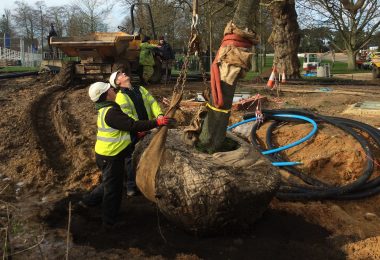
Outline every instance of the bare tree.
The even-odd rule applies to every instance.
[[[46,19],[45,21],[46,13],[46,6],[44,1],[39,1],[35,3],[35,4],[37,8],[36,12],[39,12],[39,21],[38,25],[39,29],[41,50],[43,50],[45,37],[46,25]]]
[[[4,14],[2,16],[0,24],[0,31],[2,34],[6,34],[11,35],[12,33],[11,16],[11,11],[8,9],[4,9]]]
[[[237,2],[227,1],[213,1],[209,0],[204,2],[201,6],[204,14],[204,20],[200,25],[200,30],[209,33],[207,38],[205,34],[202,38],[204,44],[209,52],[209,64],[211,65],[212,62],[214,49],[218,48],[223,35],[224,26],[228,21],[232,19],[233,13],[236,7]]]
[[[338,0],[311,0],[309,1],[300,1],[300,4],[314,17],[313,21],[322,25],[330,28],[337,32],[343,42],[343,47],[348,56],[348,69],[355,69],[356,63],[356,56],[360,49],[369,43],[380,26],[380,0],[360,0],[356,1]],[[337,44],[335,47],[339,47]]]
[[[78,2],[73,4],[72,7],[76,9],[76,13],[79,13],[81,18],[81,22],[86,26],[89,32],[104,31],[105,25],[103,21],[108,16],[112,9],[112,5],[109,2],[100,0],[79,0]]]
[[[68,22],[71,16],[70,7],[71,6],[55,6],[48,8],[48,9],[46,13],[47,17],[45,20],[46,23],[45,26],[49,26],[52,22],[55,26],[55,28],[59,37],[69,34],[67,32]]]
[[[271,49],[273,48],[268,42],[268,40],[271,33],[272,29],[273,26],[271,17],[269,12],[265,10],[261,9],[262,14],[260,15],[262,16],[260,25],[261,27],[259,33],[261,37],[260,45],[261,45],[263,49],[262,51],[263,55],[262,60],[262,67],[266,66],[266,53],[273,50]]]
[[[16,7],[13,16],[15,22],[17,27],[17,31],[22,35],[24,35],[25,43],[28,45],[33,45],[36,37],[37,26],[39,22],[39,17],[38,12],[25,2],[21,1],[16,1],[15,3]]]
[[[67,8],[65,13],[67,14],[66,28],[67,36],[78,36],[86,34],[89,32],[88,25],[82,22],[84,18],[79,10],[74,6],[71,6]]]
[[[306,28],[300,31],[302,35],[300,44],[299,49],[300,52],[325,52],[329,51],[329,47],[327,43],[335,39],[334,34],[329,28],[323,27],[317,27],[315,28],[311,27],[313,28]]]
[[[186,47],[190,31],[192,8],[192,0],[175,0],[171,1],[161,0],[150,0],[149,4],[151,8],[157,36],[162,35],[166,35],[167,40],[175,47]],[[206,50],[207,46],[218,46],[222,38],[224,26],[227,22],[232,19],[233,13],[236,7],[236,1],[224,0],[206,0],[204,1],[199,1],[199,12],[198,29],[202,43],[202,50]],[[135,13],[134,17],[135,23],[138,27],[142,29],[143,34],[151,34],[150,22],[145,7],[137,5],[135,8]],[[126,13],[129,13],[132,4],[146,3],[146,1],[136,1],[128,0],[119,2],[125,9]],[[131,31],[130,21],[130,17],[126,17],[122,25]]]
[[[189,35],[189,28],[191,23],[191,19],[189,5],[187,1],[175,1],[153,0],[148,2],[151,9],[153,20],[155,27],[156,36],[166,36],[166,38],[173,46],[186,46],[186,41]],[[126,16],[123,22],[123,26],[126,27],[128,32],[130,33],[132,29],[131,24],[131,17],[129,17],[130,9],[132,4],[136,4],[134,11],[134,17],[135,27],[141,29],[142,34],[152,36],[152,30],[148,10],[146,6],[141,4],[147,1],[130,1],[132,0],[122,1],[119,0],[121,5],[124,7]]]

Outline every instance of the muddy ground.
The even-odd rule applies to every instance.
[[[101,229],[101,209],[81,210],[75,205],[81,195],[99,182],[100,174],[95,164],[93,148],[96,134],[96,111],[87,94],[88,84],[77,84],[67,90],[54,84],[53,75],[46,74],[37,76],[0,80],[0,102],[2,110],[0,120],[0,132],[2,139],[0,146],[0,256],[12,255],[13,259],[62,259],[68,255],[70,259],[235,259],[380,259],[380,195],[353,201],[332,201],[288,202],[274,199],[269,209],[253,228],[245,233],[223,235],[216,237],[195,237],[177,228],[160,214],[156,206],[141,196],[130,198],[124,197],[120,217],[122,221],[117,229],[107,233]],[[380,128],[380,116],[371,114],[355,115],[341,113],[350,105],[363,100],[380,101],[380,85],[343,85],[335,86],[299,84],[283,86],[280,95],[264,91],[264,84],[254,84],[242,81],[238,90],[249,91],[253,94],[260,93],[268,98],[263,108],[307,108],[322,114],[351,118]],[[285,152],[291,160],[303,160],[302,170],[333,184],[349,183],[360,175],[366,160],[362,149],[355,140],[337,128],[325,124],[311,141]],[[279,145],[285,144],[304,136],[311,129],[306,125],[289,125],[277,131],[275,137]],[[166,86],[150,86],[151,91],[159,101],[170,95],[173,84]],[[201,83],[191,82],[185,87],[185,99],[193,97],[204,88]],[[374,147],[376,158],[374,176],[380,175],[379,159],[380,155],[378,147]],[[231,121],[241,120],[242,113],[235,113]],[[263,138],[265,126],[258,134]]]

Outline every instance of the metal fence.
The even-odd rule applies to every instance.
[[[35,47],[26,45],[23,38],[0,38],[0,64],[7,66],[7,64],[12,64],[10,65],[14,66],[39,67],[41,63],[42,57],[41,53]]]
[[[24,50],[18,51],[0,47],[0,60],[5,61],[6,64],[9,60],[14,62],[11,64],[15,64],[19,66],[32,67],[36,67],[40,66],[41,60],[42,58],[40,53],[36,53],[25,51]]]

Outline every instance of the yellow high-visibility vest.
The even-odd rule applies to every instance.
[[[146,42],[140,44],[140,45],[139,64],[145,66],[153,66],[155,65],[155,61],[153,56],[153,52],[151,51],[156,47]]]
[[[140,86],[140,91],[142,95],[144,106],[147,112],[148,117],[149,121],[155,118],[159,115],[163,114],[161,109],[158,103],[154,98],[144,87]],[[121,110],[126,114],[132,118],[139,121],[137,112],[133,102],[130,97],[126,94],[119,91],[116,96],[116,98],[115,102],[120,105]]]
[[[105,116],[107,112],[111,107],[104,107],[100,109],[99,108],[97,122],[98,129],[97,134],[97,138],[95,146],[95,153],[106,156],[114,156],[118,154],[128,146],[131,142],[130,132],[115,129],[107,125],[105,121]]]

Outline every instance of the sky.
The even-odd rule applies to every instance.
[[[126,12],[123,7],[122,7],[117,4],[118,5],[115,5],[109,17],[105,21],[108,25],[109,27],[109,31],[118,31],[117,26],[121,24],[125,16],[128,15],[129,17],[129,12]],[[0,0],[0,15],[4,13],[4,9],[10,9],[12,12],[12,8],[15,6],[14,5],[15,0]],[[75,2],[75,0],[44,0],[45,3],[47,7],[52,6],[71,4],[73,2]],[[37,0],[23,0],[23,1],[31,6],[35,6],[35,2],[39,1]]]

